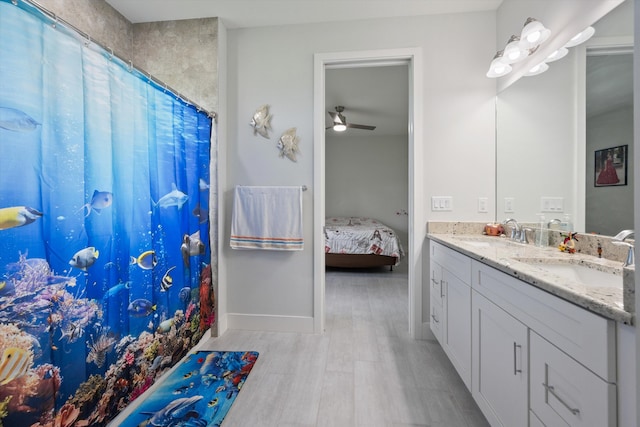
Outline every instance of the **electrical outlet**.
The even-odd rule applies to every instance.
[[[452,196],[432,196],[431,200],[432,202],[432,211],[452,211],[453,209],[452,200]]]
[[[484,197],[479,197],[478,200],[478,212],[483,213],[487,213],[488,211],[488,198]]]
[[[515,210],[514,206],[515,202],[515,198],[511,197],[505,197],[504,200],[504,212],[507,213],[513,213]]]

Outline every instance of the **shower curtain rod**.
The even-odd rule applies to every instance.
[[[18,1],[30,5],[38,10],[51,20],[51,24],[55,27],[58,22],[78,33],[81,37],[85,38],[87,43],[95,45],[101,48],[106,52],[110,52],[110,58],[114,58],[118,59],[129,66],[129,71],[135,70],[148,79],[148,81],[154,83],[161,88],[172,93],[180,100],[195,107],[199,111],[203,112],[213,119],[217,121],[217,113],[208,111],[179,92],[164,82],[154,77],[148,72],[139,67],[135,66],[131,60],[126,60],[120,56],[114,53],[113,49],[102,44],[92,39],[90,35],[79,29],[72,24],[57,16],[57,15],[33,0],[10,0],[14,6],[18,6]]]

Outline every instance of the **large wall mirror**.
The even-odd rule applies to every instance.
[[[575,231],[612,235],[623,229],[633,228],[633,56],[633,0],[626,0],[592,25],[597,32],[587,43],[570,49],[570,53],[564,58],[551,64],[548,71],[537,76],[522,77],[499,93],[496,101],[497,119],[496,221],[512,217],[520,222],[539,223],[541,213],[547,222],[569,216]]]

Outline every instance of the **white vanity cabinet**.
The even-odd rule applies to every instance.
[[[527,410],[528,376],[528,330],[526,326],[477,292],[473,290],[472,347],[472,394],[485,416],[492,426],[526,426],[528,417]]]
[[[432,241],[430,246],[431,254],[430,308],[431,312],[431,329],[464,382],[469,389],[471,384],[471,259],[438,243]]]
[[[505,273],[474,260],[472,264],[473,311],[472,324],[473,337],[472,394],[492,426],[575,426],[612,427],[617,425],[615,327],[614,322],[561,299]]]
[[[519,279],[516,273],[508,274],[432,240],[430,244],[431,280],[431,328],[492,427],[533,426],[575,426],[612,427],[626,425],[636,411],[634,397],[617,396],[620,392],[628,393],[620,379],[617,347],[620,343],[615,321],[603,317]]]

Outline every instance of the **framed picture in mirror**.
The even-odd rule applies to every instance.
[[[595,187],[614,186],[618,186],[627,185],[627,155],[628,145],[623,145],[612,147],[595,151],[594,183]]]

